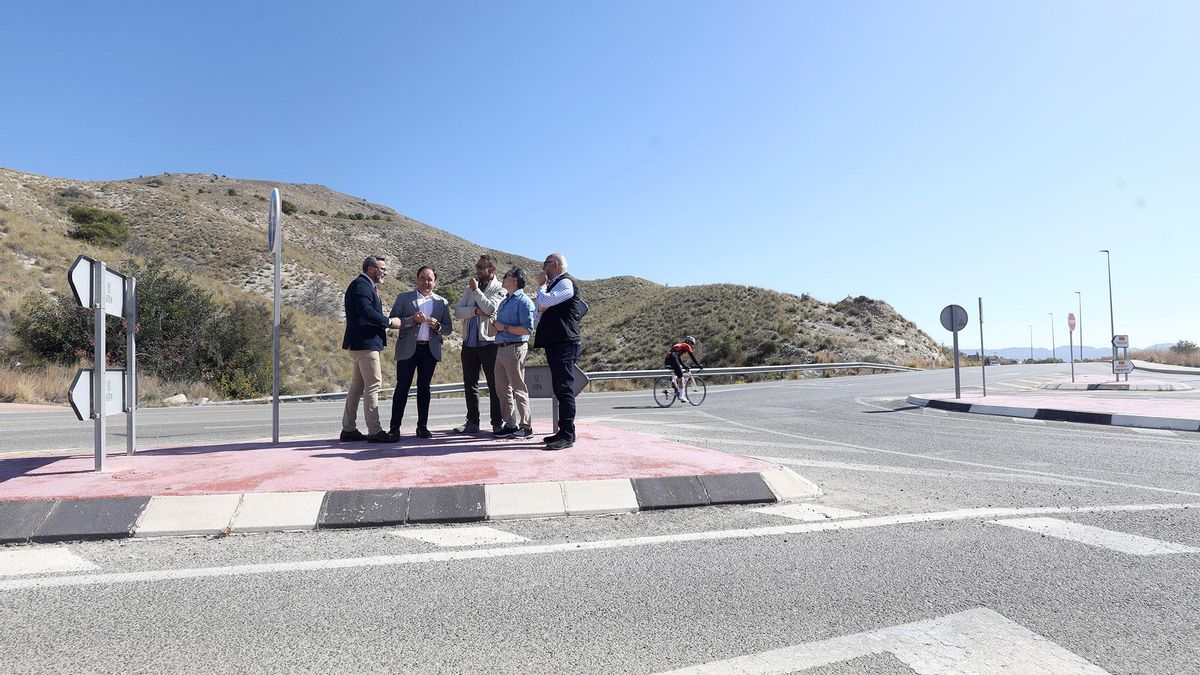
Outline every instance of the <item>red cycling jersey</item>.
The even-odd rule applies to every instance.
[[[693,347],[686,342],[681,342],[673,345],[668,352],[667,356],[669,357],[673,355],[680,357],[684,354],[690,354],[694,353]]]

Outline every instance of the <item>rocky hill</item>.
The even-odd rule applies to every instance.
[[[408,288],[415,268],[426,263],[438,269],[441,288],[456,297],[479,254],[490,253],[502,268],[514,264],[536,271],[541,261],[483,247],[400,214],[396,210],[317,185],[273,183],[206,174],[168,174],[113,181],[78,181],[0,169],[0,342],[7,341],[12,315],[28,293],[67,293],[65,270],[80,252],[104,259],[119,268],[123,261],[161,259],[186,272],[219,297],[271,297],[272,259],[265,249],[267,201],[271,187],[279,187],[288,203],[283,275],[284,299],[297,327],[283,358],[289,391],[340,390],[345,365],[340,355],[341,292],[366,253],[388,254],[394,276],[380,288],[386,298]],[[669,288],[644,279],[623,276],[581,282],[593,310],[586,320],[583,368],[595,370],[659,366],[668,341],[689,332],[700,340],[702,359],[714,366],[869,360],[898,363],[928,361],[941,351],[934,341],[882,301],[859,296],[830,304],[812,298],[729,284]],[[66,212],[75,203],[121,212],[129,223],[131,238],[120,250],[96,248],[69,237],[73,224]],[[459,380],[456,360],[439,367],[438,380]]]

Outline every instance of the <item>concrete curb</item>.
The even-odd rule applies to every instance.
[[[1195,375],[1200,375],[1200,368],[1181,366],[1173,366],[1138,360],[1131,360],[1135,369],[1153,373],[1170,374]]]
[[[719,474],[646,478],[483,485],[465,485],[387,490],[362,490],[54,500],[0,501],[0,544],[57,541],[210,535],[250,532],[268,532],[559,517],[570,515],[620,514],[638,511],[729,504],[772,503],[814,498],[822,494],[818,487],[784,466],[760,473]]]
[[[907,403],[931,408],[958,412],[1027,418],[1050,421],[1060,421],[1130,427],[1200,432],[1200,420],[1188,419],[1135,415],[1090,412],[1055,408],[1032,408],[1012,406],[972,404],[925,398],[917,395],[908,395]]]

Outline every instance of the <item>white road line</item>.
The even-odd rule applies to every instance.
[[[993,523],[1037,533],[1042,535],[1081,543],[1133,555],[1147,556],[1180,553],[1195,553],[1200,552],[1199,548],[1104,529],[1053,518],[1039,517],[1033,518],[988,521]]]
[[[672,671],[668,675],[690,675],[738,673],[755,674],[800,672],[883,652],[890,653],[921,675],[964,673],[983,675],[1020,673],[1030,675],[1107,675],[1106,671],[1040,635],[989,609],[976,608],[946,616],[743,656]]]
[[[753,458],[785,465],[879,473],[883,473],[953,479],[997,480],[1027,482],[1037,484],[1080,486],[1088,486],[1088,482],[1009,472],[975,472],[932,469],[919,469],[882,465],[798,459],[767,456],[755,456]]]
[[[947,415],[948,411],[936,408],[926,407],[922,409],[924,413],[929,413],[937,415]]]
[[[819,442],[831,446],[864,450],[880,453],[997,470],[1043,476],[1067,480],[1083,481],[1094,484],[1115,486],[1196,497],[1200,497],[1200,493],[1159,487],[1050,473],[947,458],[858,445],[778,431],[773,429],[749,425],[703,411],[696,411],[701,415],[720,420],[728,424],[764,433],[814,442]]]
[[[57,547],[43,549],[37,548],[0,551],[0,576],[10,576],[47,573],[88,571],[97,569],[96,565],[64,548]]]
[[[517,543],[528,541],[525,537],[484,526],[465,526],[459,527],[432,528],[406,531],[398,531],[390,533],[395,536],[409,538],[443,547],[458,547]]]
[[[1044,420],[1039,420],[1030,418],[1014,417],[1009,417],[1012,421],[1024,424],[1044,426],[1047,422]]]
[[[554,553],[573,553],[597,550],[630,548],[666,544],[743,539],[921,523],[1004,518],[1053,514],[1150,511],[1200,508],[1200,503],[1177,503],[1173,504],[1144,504],[1085,507],[981,508],[941,512],[922,513],[745,529],[722,530],[585,542],[522,546],[340,559],[301,561],[84,575],[0,581],[0,592],[45,588],[248,576],[275,573],[321,571],[524,556]]]
[[[867,515],[861,512],[816,504],[786,504],[755,509],[751,511],[808,522],[815,522],[857,517]]]

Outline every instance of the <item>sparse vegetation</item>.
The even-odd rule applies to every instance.
[[[283,214],[288,215],[292,215],[296,213],[298,209],[295,204],[285,199],[281,202],[281,210]]]
[[[76,227],[71,231],[71,236],[95,245],[107,247],[118,247],[126,243],[130,237],[129,228],[124,216],[119,213],[81,204],[71,205],[68,211],[68,216],[76,223]]]

